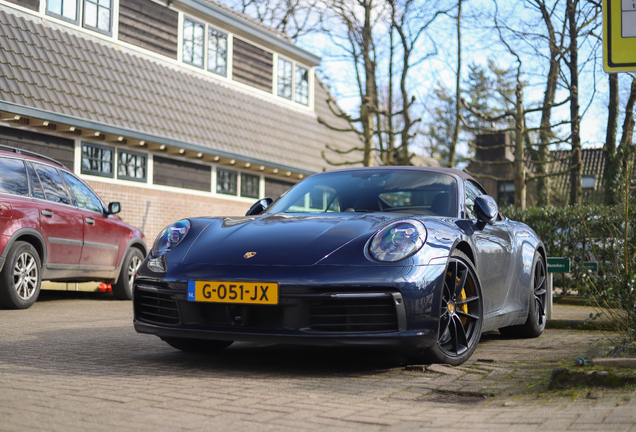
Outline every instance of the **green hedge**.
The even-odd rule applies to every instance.
[[[611,257],[616,257],[617,249],[623,244],[624,232],[624,214],[615,207],[600,205],[588,205],[582,206],[531,208],[523,210],[510,207],[502,209],[502,213],[511,219],[524,222],[534,229],[543,241],[547,249],[548,256],[565,257],[570,258],[572,263],[584,261],[597,261],[608,264]]]
[[[631,225],[632,213],[636,213],[636,199],[632,199],[628,207],[624,204],[616,206],[593,205],[573,206],[562,208],[553,207],[521,209],[509,208],[502,208],[501,212],[511,219],[524,222],[534,229],[545,244],[548,256],[563,257],[570,258],[572,271],[567,275],[554,278],[555,286],[563,288],[564,294],[584,296],[592,304],[620,312],[611,317],[616,328],[626,340],[636,341],[636,237]],[[583,261],[596,261],[600,264],[598,273],[592,273],[582,266]]]

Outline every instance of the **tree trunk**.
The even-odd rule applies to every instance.
[[[395,48],[394,43],[395,19],[395,6],[393,2],[391,9],[391,24],[389,36],[390,45],[389,70],[389,79],[388,94],[386,118],[388,135],[387,136],[387,155],[384,156],[384,165],[393,165],[393,160],[395,148],[394,119],[393,118],[394,109],[393,102],[393,69],[394,65],[393,61]]]
[[[461,32],[462,0],[458,0],[457,29],[457,60],[456,83],[456,93],[455,97],[456,107],[456,115],[455,124],[449,155],[449,167],[454,167],[456,162],[456,147],[458,142],[460,129],[460,116],[461,104],[460,106],[461,92]]]
[[[516,99],[515,129],[514,172],[515,194],[515,207],[525,209],[526,207],[526,177],[524,136],[525,134],[525,122],[523,100],[523,84],[518,83],[515,93]]]
[[[363,166],[367,167],[372,166],[373,154],[373,116],[369,114],[367,105],[363,103],[360,109],[360,117],[362,121],[363,129],[364,144],[363,161]]]
[[[546,206],[550,204],[550,178],[545,176],[549,169],[549,145],[552,139],[551,120],[551,116],[552,104],[554,104],[560,69],[559,57],[561,53],[561,48],[557,44],[556,34],[552,23],[550,14],[543,1],[537,1],[540,10],[548,31],[549,44],[550,50],[550,64],[543,101],[542,112],[540,127],[540,142],[538,152],[538,157],[539,161],[536,165],[536,169],[539,176],[537,180],[538,206]]]
[[[634,156],[633,136],[635,119],[634,121],[634,107],[636,104],[636,78],[633,78],[629,97],[625,109],[625,118],[623,124],[621,140],[619,146],[618,154],[621,159],[620,162],[623,168],[623,175],[627,177],[628,173],[626,169],[628,164]],[[625,178],[625,182],[631,179]],[[619,185],[615,185],[617,188]]]
[[[361,116],[363,128],[364,144],[365,147],[363,161],[363,166],[371,166],[373,158],[374,138],[375,131],[374,126],[374,114],[376,110],[377,93],[376,74],[376,65],[372,57],[372,16],[373,0],[369,0],[362,3],[364,10],[364,22],[361,33],[362,38],[361,49],[365,73],[365,93],[362,98],[361,105]]]
[[[634,119],[634,107],[636,103],[636,78],[633,78],[629,97],[625,109],[625,116],[622,133],[621,141],[619,146],[618,153],[622,160],[623,182],[625,213],[624,248],[623,258],[625,275],[629,274],[630,266],[630,260],[628,256],[628,240],[629,204],[631,180],[633,171],[632,167],[634,155],[634,150],[633,136],[635,120]]]
[[[413,126],[413,121],[410,115],[410,110],[411,100],[410,102],[407,87],[407,76],[409,65],[410,53],[410,49],[408,46],[408,41],[403,40],[403,68],[400,82],[400,86],[402,105],[402,112],[403,128],[401,132],[401,142],[399,150],[398,163],[401,165],[408,165],[410,161],[409,152],[409,143],[411,139],[411,134],[410,132]]]
[[[619,201],[618,196],[619,192],[617,188],[619,182],[618,179],[620,168],[620,162],[617,157],[616,150],[616,141],[618,124],[619,108],[619,79],[618,74],[609,74],[609,94],[608,117],[606,141],[604,146],[605,162],[605,166],[603,178],[604,188],[603,200],[606,205],[616,205]]]
[[[566,12],[569,30],[569,40],[570,44],[569,48],[570,56],[569,60],[570,80],[570,94],[571,98],[570,103],[571,141],[571,154],[570,197],[569,204],[572,205],[582,204],[582,188],[581,184],[582,172],[582,159],[580,137],[579,101],[578,96],[578,44],[577,46],[578,32],[576,18],[576,12],[578,0],[567,0]]]

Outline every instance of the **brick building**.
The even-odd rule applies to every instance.
[[[328,90],[313,73],[321,58],[295,45],[288,37],[212,0],[0,0],[0,144],[36,151],[59,160],[90,184],[106,202],[121,201],[123,220],[144,230],[149,243],[166,224],[186,216],[242,215],[258,197],[276,197],[304,176],[331,168],[320,155],[326,145],[344,150],[360,144],[356,134],[335,132],[318,122],[318,116],[337,128],[347,126],[331,112],[327,104]]]
[[[497,199],[499,204],[514,204],[515,190],[513,170],[514,157],[510,137],[507,133],[496,133],[492,134],[477,135],[475,142],[476,150],[475,156],[465,171],[476,177],[491,196]],[[583,201],[590,203],[602,203],[603,195],[603,173],[605,166],[605,155],[603,149],[582,149],[582,160],[583,166],[582,181]],[[551,152],[551,162],[548,168],[549,172],[556,173],[565,173],[549,177],[549,185],[551,204],[565,207],[569,201],[570,185],[570,177],[568,172],[570,161],[570,150],[557,150]],[[527,183],[527,206],[535,206],[537,201],[537,187],[536,180],[532,180]],[[535,172],[535,167],[530,154],[526,154],[526,167],[529,172]]]

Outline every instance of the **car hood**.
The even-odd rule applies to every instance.
[[[193,242],[183,260],[183,264],[241,265],[313,265],[354,239],[364,235],[369,236],[392,220],[406,218],[406,214],[392,213],[357,213],[345,214],[341,213],[327,216],[274,214],[257,217],[244,217],[216,219],[206,227]]]

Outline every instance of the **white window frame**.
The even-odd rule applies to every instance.
[[[106,180],[115,182],[118,184],[125,184],[129,185],[134,184],[140,184],[145,185],[152,184],[153,172],[153,159],[152,154],[144,148],[136,148],[129,146],[115,146],[104,143],[80,138],[76,140],[75,149],[75,157],[74,172],[81,178],[87,178],[102,181]],[[113,175],[109,176],[82,172],[82,145],[84,144],[97,147],[106,148],[113,151]],[[145,156],[146,160],[146,178],[142,180],[138,180],[119,176],[119,154],[121,152]]]
[[[264,193],[264,176],[260,173],[252,171],[239,169],[232,166],[229,167],[224,165],[214,165],[212,177],[212,190],[214,194],[220,197],[230,197],[245,200],[253,200],[262,198]],[[226,194],[217,191],[218,174],[218,170],[232,171],[236,173],[237,177],[236,184],[236,195]],[[259,177],[257,198],[248,197],[241,195],[242,180],[241,177],[243,174]]]
[[[82,13],[81,20],[81,27],[85,29],[110,36],[113,32],[113,23],[114,19],[113,15],[115,7],[114,6],[115,0],[110,0],[110,6],[109,8],[110,14],[108,30],[103,30],[97,27],[87,26],[86,21],[85,7],[87,1],[92,3],[96,3],[97,11],[97,19],[99,19],[99,10],[100,6],[99,4],[99,0],[80,0]]]
[[[231,80],[232,66],[233,35],[228,31],[213,25],[202,19],[196,18],[185,13],[179,12],[178,29],[178,46],[177,53],[178,57],[177,62],[184,65],[192,67],[199,71],[202,71],[211,76],[223,79]],[[184,60],[184,44],[185,40],[184,31],[186,19],[203,25],[204,29],[203,54],[203,62],[202,66],[191,63]],[[208,70],[209,28],[226,35],[226,73],[224,75]]]
[[[97,27],[87,26],[85,22],[85,4],[86,0],[71,0],[76,2],[76,19],[74,20],[57,13],[49,11],[48,7],[51,0],[41,0],[40,5],[40,13],[50,19],[54,19],[69,24],[71,24],[87,31],[104,35],[110,38],[112,37],[116,37],[115,24],[118,20],[114,18],[118,12],[118,8],[119,0],[110,0],[110,13],[109,28],[107,32]],[[90,0],[93,2],[99,2],[96,0]],[[59,0],[62,1],[69,1],[67,0]]]
[[[287,101],[295,106],[306,107],[313,110],[314,99],[313,90],[313,68],[289,58],[275,53],[274,66],[274,95],[279,99]],[[278,65],[280,60],[281,60],[291,63],[291,98],[289,99],[278,94]],[[298,67],[303,68],[307,71],[308,75],[307,104],[305,104],[296,100],[296,71]]]
[[[315,96],[314,92],[315,72],[314,68],[291,59],[287,56],[281,55],[256,41],[243,38],[246,42],[272,53],[273,57],[272,92],[264,91],[233,80],[233,43],[235,35],[227,28],[207,21],[208,17],[200,17],[186,13],[170,5],[170,9],[178,13],[177,46],[177,58],[173,59],[166,56],[118,39],[119,29],[119,18],[120,0],[111,0],[111,8],[110,33],[105,33],[91,27],[83,27],[84,18],[83,9],[85,0],[76,0],[78,7],[78,17],[76,21],[69,21],[60,16],[47,13],[48,0],[41,0],[39,11],[34,11],[12,3],[10,5],[26,12],[65,26],[72,26],[78,30],[144,54],[199,73],[203,73],[232,85],[235,90],[263,97],[268,97],[273,102],[304,111],[315,111]],[[186,17],[205,25],[205,39],[203,67],[194,66],[183,61],[183,24]],[[208,54],[208,28],[213,28],[227,35],[226,72],[225,76],[207,70]],[[278,56],[292,62],[292,101],[277,95]],[[304,67],[309,71],[308,82],[308,105],[296,101],[296,66]],[[160,0],[150,0],[156,3],[166,5]],[[0,5],[5,4],[5,0],[0,0]]]

